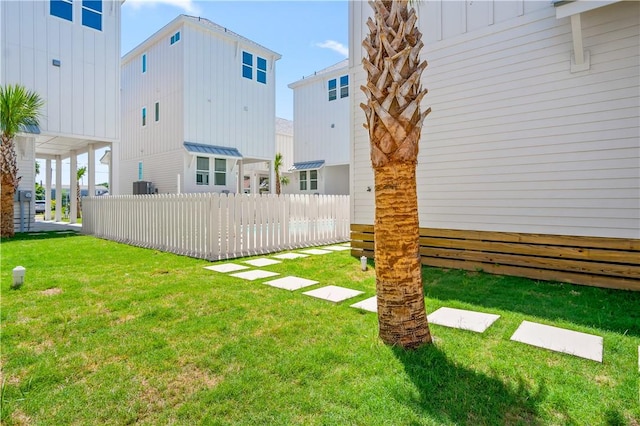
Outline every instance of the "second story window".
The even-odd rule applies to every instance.
[[[144,54],[142,56],[142,73],[146,73],[147,69],[147,56],[148,55]]]
[[[146,119],[147,111],[146,107],[143,107],[142,110],[142,126],[146,126]]]
[[[348,75],[346,75],[340,77],[340,98],[343,98],[348,97],[349,92],[348,83]]]
[[[336,79],[332,79],[328,81],[328,101],[332,101],[337,99],[337,81]]]
[[[170,39],[170,44],[172,45],[176,43],[180,40],[180,33],[179,31],[172,35]]]
[[[253,56],[251,53],[245,52],[243,50],[242,59],[242,75],[244,78],[251,79],[253,78]]]
[[[72,0],[50,0],[50,15],[58,17],[72,22],[73,15],[72,11],[73,9]]]
[[[82,25],[95,29],[102,32],[102,0],[82,0]]]
[[[156,102],[155,105],[155,121],[158,122],[159,120],[159,102]]]
[[[266,77],[267,63],[266,59],[259,57],[257,57],[257,73],[256,77],[257,81],[261,83],[266,84]]]

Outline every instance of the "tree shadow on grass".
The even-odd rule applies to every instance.
[[[479,272],[423,267],[423,282],[425,286],[425,296],[443,301],[455,300],[492,309],[499,309],[548,319],[552,321],[563,320],[582,325],[634,336],[640,336],[640,312],[637,308],[640,304],[640,292],[617,290],[552,282],[539,281],[518,277],[495,275]]]
[[[545,390],[544,383],[533,393],[527,387],[522,379],[518,378],[516,386],[510,387],[497,378],[488,376],[482,373],[470,370],[454,363],[439,349],[433,345],[428,345],[414,351],[408,351],[397,347],[393,349],[396,357],[403,363],[405,371],[419,392],[419,398],[409,402],[415,412],[422,416],[427,415],[440,423],[448,423],[476,425],[542,425],[543,423],[539,418],[537,405],[544,398]]]
[[[63,238],[73,237],[83,235],[79,232],[74,230],[62,230],[58,231],[43,231],[23,232],[19,232],[15,233],[14,237],[6,238],[1,239],[2,242],[36,240],[50,239]]]

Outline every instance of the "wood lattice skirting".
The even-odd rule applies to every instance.
[[[606,238],[460,230],[420,228],[420,252],[423,265],[468,270],[482,270],[487,273],[525,277],[533,279],[562,282],[608,288],[640,291],[640,239]],[[373,225],[351,224],[351,255],[359,257],[363,255],[373,259],[374,253],[374,236]]]

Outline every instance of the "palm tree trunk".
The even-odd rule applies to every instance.
[[[375,214],[375,251],[376,285],[380,337],[385,343],[410,348],[414,348],[431,341],[430,331],[427,323],[421,274],[421,266],[419,248],[419,230],[415,173],[415,164],[401,167],[394,165],[386,165],[375,170],[376,207]]]
[[[276,181],[275,184],[276,194],[279,195],[281,194],[281,187],[280,174],[278,169],[276,169],[275,172],[275,177]]]
[[[375,182],[375,258],[379,329],[380,337],[385,343],[410,348],[416,348],[431,341],[424,300],[419,249],[419,224],[415,173],[422,122],[430,110],[421,112],[420,103],[427,91],[421,88],[421,75],[428,63],[420,60],[419,54],[422,47],[421,34],[416,26],[417,18],[415,10],[408,8],[407,0],[391,1],[371,1],[375,17],[367,21],[370,32],[363,44],[368,56],[362,60],[368,77],[366,86],[361,87],[367,97],[367,104],[360,104],[366,115],[365,127],[369,131],[372,164]]]
[[[17,175],[17,161],[15,151],[15,143],[13,138],[9,138],[2,133],[0,149],[0,170],[1,176],[0,199],[1,205],[0,210],[1,214],[0,225],[0,233],[2,237],[12,237],[15,235],[14,220],[14,197],[19,184],[20,179]]]

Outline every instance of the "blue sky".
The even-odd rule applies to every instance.
[[[348,40],[348,1],[218,1],[168,0],[126,0],[122,7],[122,55],[127,53],[180,14],[187,14],[206,18],[262,45],[282,55],[281,59],[276,63],[276,116],[293,120],[293,92],[286,85],[347,58]]]
[[[144,41],[180,14],[204,17],[260,44],[282,55],[281,59],[276,62],[276,116],[293,120],[293,92],[286,85],[345,59],[348,54],[348,2],[344,0],[306,1],[225,1],[213,0],[205,1],[183,0],[126,0],[121,9],[121,55],[125,54]],[[108,181],[108,168],[98,162],[105,150],[99,150],[96,156],[96,184]],[[69,185],[69,159],[63,162],[63,185]],[[87,154],[78,157],[78,167],[87,166]],[[36,179],[44,181],[44,171]],[[45,169],[44,161],[41,161],[41,171]],[[86,176],[82,183],[87,184]]]

